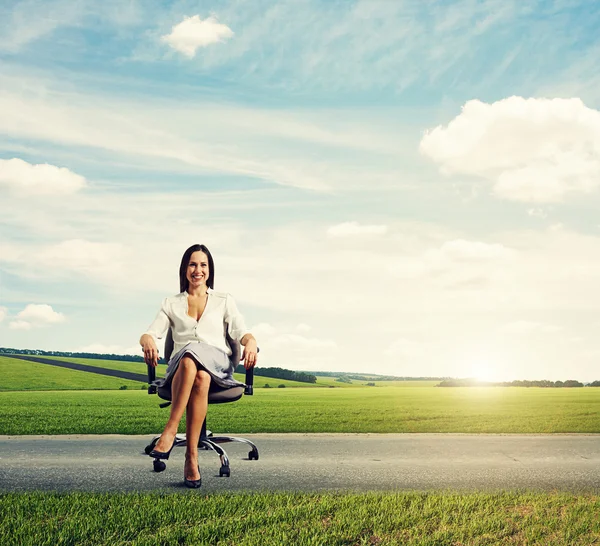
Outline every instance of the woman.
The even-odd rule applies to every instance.
[[[243,385],[233,378],[236,363],[230,362],[231,350],[225,340],[225,326],[230,337],[240,342],[244,349],[242,359],[246,368],[254,367],[257,360],[257,342],[245,325],[244,320],[230,294],[214,291],[214,261],[208,249],[205,245],[192,245],[183,255],[180,267],[180,294],[164,299],[160,310],[151,326],[140,338],[145,360],[149,365],[156,366],[159,358],[156,343],[156,338],[162,338],[171,326],[174,346],[164,379],[156,382],[161,395],[170,393],[172,402],[170,416],[163,432],[150,456],[161,459],[168,459],[174,444],[180,420],[186,410],[186,454],[184,470],[184,484],[194,489],[201,486],[200,469],[198,465],[198,446],[202,425],[206,416],[210,386],[227,387]]]

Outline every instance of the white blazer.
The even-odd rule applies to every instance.
[[[223,351],[231,357],[232,352],[226,342],[225,337],[227,329],[231,338],[239,342],[249,332],[231,294],[208,289],[208,298],[204,312],[198,321],[188,314],[188,293],[184,292],[164,299],[161,308],[156,317],[145,333],[152,336],[155,341],[164,337],[171,326],[174,345],[172,354],[174,355],[186,345],[191,342],[203,342],[213,346]]]

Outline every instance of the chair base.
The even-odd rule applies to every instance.
[[[228,455],[225,451],[219,444],[235,442],[244,443],[252,448],[248,454],[249,460],[259,460],[259,453],[257,447],[253,442],[244,438],[228,436],[214,436],[212,431],[202,429],[205,434],[201,435],[198,444],[199,449],[214,451],[220,457],[221,467],[219,473],[221,477],[230,477],[230,467]],[[174,443],[174,448],[187,446],[186,434],[177,434]],[[166,468],[166,464],[163,460],[154,459],[153,464],[155,472],[161,472]],[[155,437],[149,445],[145,449],[145,453],[148,454],[153,450],[161,435]]]

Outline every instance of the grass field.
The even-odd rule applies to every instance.
[[[42,358],[53,360],[69,362],[110,369],[142,374],[145,375],[147,372],[147,364],[140,362],[121,361],[113,360],[107,360],[87,358],[60,357],[50,356],[43,356]],[[166,365],[159,365],[157,368],[157,377],[163,376],[166,369]]]
[[[188,491],[176,495],[160,493],[145,494],[39,493],[0,494],[0,545],[38,546],[59,544],[116,545],[196,544],[243,545],[433,545],[473,546],[502,544],[551,546],[600,544],[600,497],[588,494],[515,492],[495,493],[412,492],[352,494],[251,493],[206,495]],[[209,409],[210,429],[225,433],[280,432],[406,432],[519,433],[600,432],[600,388],[558,389],[485,387],[437,388],[434,382],[376,382],[376,387],[365,387],[364,382],[340,383],[329,377],[319,377],[316,386],[256,376],[256,394],[233,404],[215,405]],[[94,433],[155,434],[163,428],[169,411],[158,407],[160,399],[146,394],[143,383],[0,357],[0,372],[4,377],[0,395],[0,434],[80,434]],[[145,364],[83,359],[68,359],[75,362],[145,374]],[[260,388],[266,383],[296,388]]]
[[[587,546],[600,543],[600,497],[592,495],[574,495],[563,493],[477,493],[467,494],[407,492],[397,493],[332,494],[217,494],[206,496],[196,492],[185,494],[6,494],[0,495],[0,543],[4,546],[85,545],[161,545],[174,544],[247,545],[372,545],[473,546],[492,545]]]
[[[106,390],[117,390],[124,386],[130,389],[141,389],[145,384],[141,382],[99,375],[87,372],[56,367],[50,365],[9,358],[1,356],[0,361],[0,376],[2,380],[0,387],[0,391],[28,391],[51,390],[95,390],[99,389]],[[87,360],[83,363],[88,364]]]
[[[233,433],[270,432],[346,432],[351,433],[384,432],[521,433],[562,433],[567,432],[600,433],[600,388],[561,389],[484,387],[443,388],[380,387],[376,388],[337,389],[298,388],[292,389],[258,389],[253,397],[245,397],[236,403],[211,406],[209,410],[210,429]],[[94,433],[150,434],[162,429],[169,410],[158,408],[159,399],[140,390],[121,391],[4,392],[0,394],[0,434],[53,434]]]
[[[0,391],[43,390],[116,390],[125,386],[129,389],[141,389],[146,383],[99,375],[83,371],[74,370],[2,356],[0,356],[0,373],[3,380],[0,386]],[[63,357],[43,356],[48,359],[69,362],[102,368],[130,372],[145,375],[148,367],[143,363]],[[331,385],[337,387],[364,387],[364,382],[349,384],[336,382],[331,378],[322,378],[315,384],[310,384],[294,381],[259,376],[255,376],[254,381],[255,388],[264,388],[267,383],[274,389],[284,384],[286,388],[328,387]],[[166,365],[158,365],[156,377],[163,377],[166,369]],[[245,374],[234,374],[235,378],[241,382],[245,382]]]

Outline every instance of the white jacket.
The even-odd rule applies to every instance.
[[[224,292],[217,292],[208,288],[208,298],[206,306],[202,315],[198,321],[194,318],[188,315],[188,293],[184,292],[164,299],[160,310],[155,319],[145,333],[150,335],[155,339],[161,339],[171,326],[174,345],[172,354],[175,354],[190,342],[204,342],[220,349],[230,356],[232,352],[225,340],[225,334],[228,329],[230,337],[240,342],[244,335],[248,333],[243,316],[239,312],[232,296]]]

